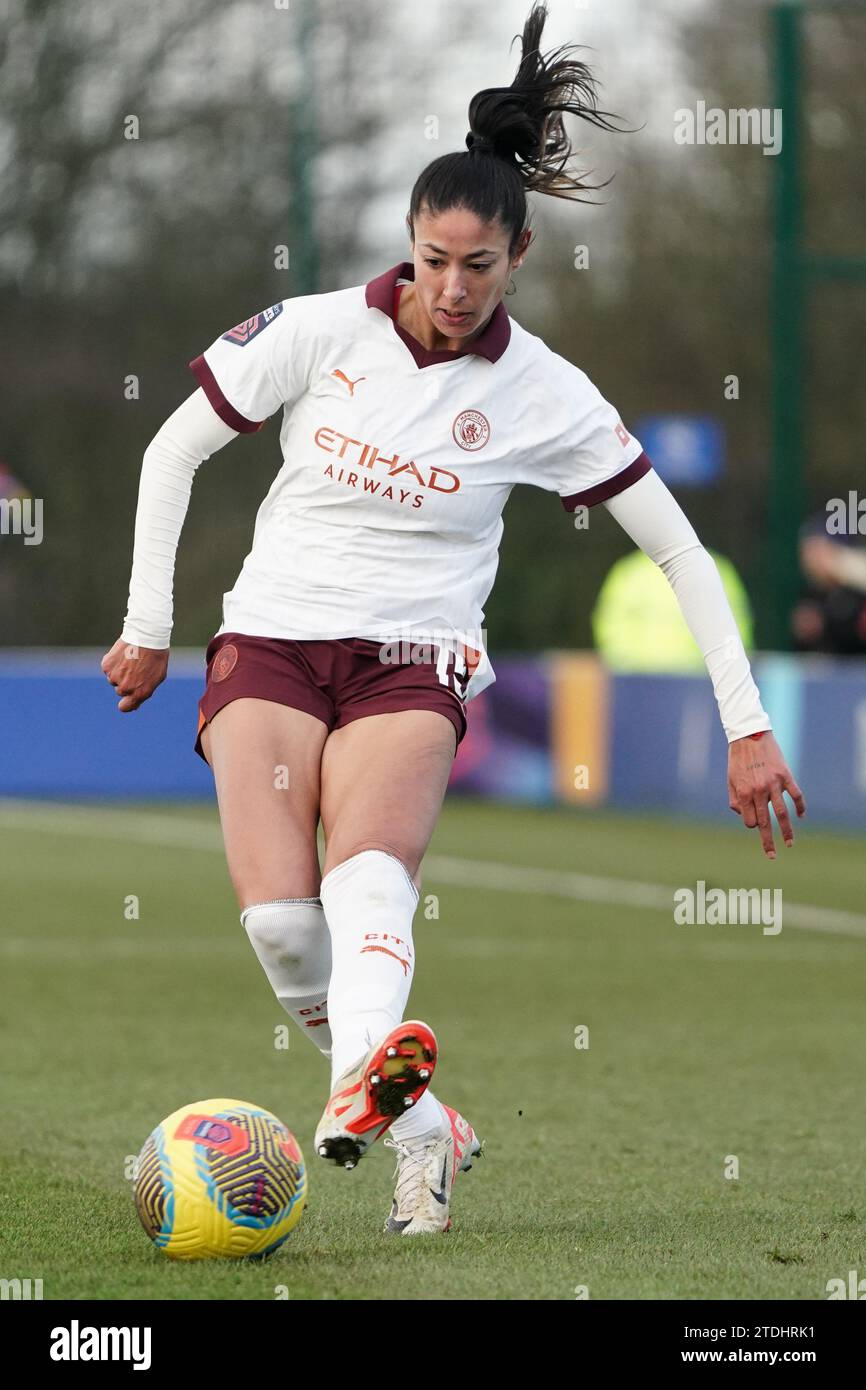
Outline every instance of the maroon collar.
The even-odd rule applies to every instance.
[[[414,263],[403,262],[392,267],[366,284],[366,301],[368,306],[381,310],[392,320],[396,332],[411,352],[418,366],[423,367],[458,358],[471,353],[482,355],[492,362],[497,362],[509,344],[511,332],[509,316],[503,302],[499,302],[483,332],[461,351],[429,350],[397,323],[394,317],[394,288],[400,280],[415,282]]]

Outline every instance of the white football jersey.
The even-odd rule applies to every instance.
[[[412,263],[401,263],[365,285],[284,300],[226,332],[190,364],[217,415],[238,432],[253,432],[282,407],[282,465],[257,515],[253,543],[234,588],[225,595],[221,630],[276,638],[329,639],[350,637],[437,644],[467,662],[467,700],[495,679],[482,639],[483,609],[497,570],[503,508],[515,483],[528,483],[558,494],[567,510],[605,500],[647,473],[651,462],[588,377],[511,319],[500,302],[482,334],[460,352],[428,351],[395,322],[399,289],[415,277]]]

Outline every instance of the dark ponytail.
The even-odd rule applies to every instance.
[[[590,184],[565,169],[573,152],[562,118],[566,111],[606,131],[619,131],[618,118],[597,108],[597,85],[589,66],[573,57],[574,45],[565,45],[544,56],[539,43],[547,16],[546,3],[535,2],[523,29],[521,62],[511,86],[482,90],[472,98],[469,108],[470,133],[466,137],[467,151],[441,156],[423,170],[412,191],[407,222],[411,237],[416,216],[423,208],[433,216],[457,206],[467,208],[484,221],[498,220],[510,232],[509,255],[513,254],[527,218],[526,191],[540,192],[574,201],[593,201],[578,196],[607,186]]]

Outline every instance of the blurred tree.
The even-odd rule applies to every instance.
[[[380,195],[392,172],[375,149],[394,122],[398,90],[419,90],[429,62],[426,47],[405,45],[398,68],[388,37],[392,18],[368,1],[351,7],[315,0],[316,31],[306,55],[298,51],[299,0],[283,8],[233,0],[215,7],[198,0],[144,6],[125,0],[108,10],[96,0],[70,7],[59,0],[11,0],[0,46],[0,305],[6,344],[3,452],[45,500],[45,541],[39,549],[7,546],[8,565],[19,568],[30,602],[0,614],[4,643],[110,643],[125,610],[140,459],[157,426],[196,385],[185,364],[223,330],[270,302],[308,290],[294,273],[303,251],[291,173],[297,166],[295,105],[313,91],[316,110],[303,112],[303,127],[318,128],[318,144],[303,151],[316,197],[313,220],[323,290],[357,282],[350,263],[358,260],[358,209]],[[254,514],[280,462],[276,423],[213,458],[195,488],[177,566],[175,643],[204,642],[218,625],[222,591],[230,586],[251,540]],[[398,255],[406,234],[397,223],[394,240]]]

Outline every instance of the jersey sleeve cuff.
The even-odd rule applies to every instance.
[[[125,623],[119,639],[131,647],[143,647],[149,650],[165,650],[170,648],[171,642],[171,629],[148,631],[144,628],[139,628],[129,622]]]
[[[772,732],[772,726],[768,716],[765,714],[761,717],[754,717],[750,720],[743,720],[734,726],[725,725],[725,733],[729,744],[747,737],[753,737],[759,733]]]
[[[589,507],[605,501],[631,486],[652,469],[652,462],[643,450],[640,455],[623,470],[606,480],[582,491],[566,496],[561,496],[560,500],[567,511],[572,512],[580,505]]]
[[[190,361],[189,366],[215,412],[226,425],[240,433],[249,433],[259,431],[266,422],[249,420],[238,412],[225,397],[203,354]]]

